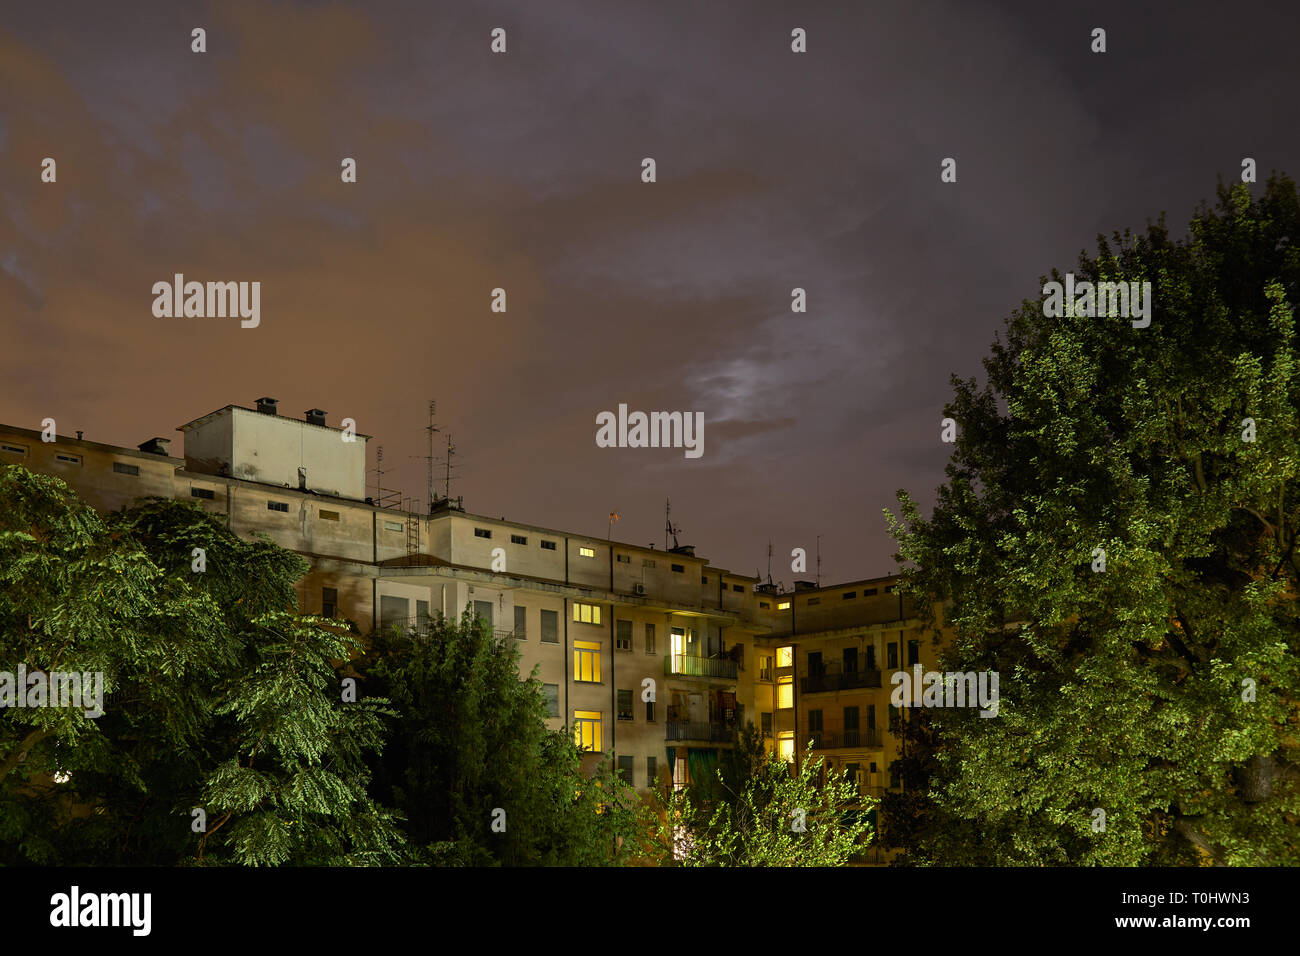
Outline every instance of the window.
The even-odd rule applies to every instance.
[[[645,715],[646,722],[655,722],[655,701],[651,700],[652,701],[645,701],[646,706]]]
[[[744,593],[744,589],[742,585],[734,584],[732,587],[733,592],[740,593]]]
[[[785,610],[790,608],[791,603],[788,601],[778,603],[778,610]]]
[[[527,640],[526,629],[527,614],[525,606],[514,605],[514,637],[519,640]]]
[[[617,771],[622,780],[630,786],[634,784],[633,773],[634,775],[634,756],[620,755],[617,759]]]
[[[654,756],[647,756],[646,761],[647,786],[654,786],[657,780],[657,758]]]
[[[778,753],[781,758],[789,762],[793,762],[794,758],[794,736],[792,731],[782,732],[778,735]]]
[[[599,625],[601,622],[601,608],[597,605],[575,602],[573,606],[573,618],[575,622],[587,623]]]
[[[893,593],[897,590],[895,585],[891,585],[884,588],[885,593]]]
[[[289,509],[288,504],[282,502],[268,501],[267,506],[270,511],[282,512],[287,513]]]
[[[760,715],[760,725],[761,731],[764,737],[771,737],[773,724],[773,715],[769,712],[762,712]]]
[[[684,573],[685,569],[683,565],[677,564],[671,564],[671,568],[672,572],[677,573]]]
[[[845,600],[854,599],[858,596],[856,591],[851,591],[849,592],[844,592],[841,598]]]
[[[543,696],[546,703],[546,716],[556,718],[560,717],[559,704],[559,684],[543,684]]]
[[[808,606],[812,606],[819,605],[821,600],[820,598],[811,598],[807,601]]]
[[[385,520],[384,525],[386,530],[394,532],[400,532],[404,530],[404,525],[399,522]]]
[[[541,619],[541,634],[540,639],[542,643],[559,643],[558,630],[558,611],[542,609],[540,613]]]
[[[115,473],[135,476],[139,476],[139,467],[134,465],[127,464],[119,462],[114,462],[113,469]]]
[[[556,542],[552,541],[542,540],[541,543],[541,548],[545,550],[556,550]]]
[[[788,675],[778,678],[778,709],[788,709],[793,707],[793,689],[792,676]]]
[[[616,561],[619,563],[630,563],[631,561],[630,555],[622,554],[616,554]]]
[[[55,458],[57,461],[70,464],[81,465],[82,461],[81,457],[76,455],[56,454]]]
[[[475,528],[474,533],[476,537],[488,539],[492,538],[492,533],[490,529]]]
[[[337,612],[337,589],[333,588],[322,588],[322,616],[329,618],[335,617]]]
[[[776,667],[781,668],[793,666],[793,648],[789,646],[777,648],[776,655]]]
[[[859,720],[860,714],[858,706],[850,706],[844,708],[844,729],[847,731],[857,731],[859,728]]]
[[[825,673],[822,658],[822,652],[809,652],[807,657],[808,669],[809,676],[821,676]]]
[[[656,568],[656,559],[643,559],[642,564],[643,568],[648,568],[652,569]]]
[[[821,733],[823,730],[823,712],[820,708],[808,711],[808,719],[809,731],[815,733]]]
[[[429,602],[425,600],[417,599],[415,600],[416,616],[418,620],[429,620]]]
[[[892,642],[887,645],[887,668],[894,669],[898,668],[898,643]]]
[[[336,522],[340,520],[340,512],[328,510],[320,510],[319,514],[320,520],[334,521]]]
[[[601,748],[601,712],[581,711],[574,711],[574,724],[575,742],[580,749],[600,752]]]
[[[212,490],[203,488],[191,487],[191,496],[197,498],[210,500],[214,499],[214,493]]]
[[[701,581],[703,586],[704,585],[708,585],[708,577],[703,575],[702,576]]]
[[[770,609],[770,603],[766,602],[761,602],[760,600],[759,605],[761,609]]]
[[[843,648],[842,655],[842,669],[845,674],[856,674],[858,670],[858,648],[854,647]]]
[[[908,667],[919,663],[919,640],[909,640],[907,645],[908,659]]]
[[[877,588],[870,588],[863,591],[864,596],[873,596],[877,594]]]
[[[579,547],[579,555],[583,557],[593,558],[595,557],[595,553],[594,549],[587,547]]]
[[[527,545],[527,537],[519,535],[511,534],[511,544]]]
[[[632,622],[627,620],[618,620],[616,623],[616,639],[615,646],[616,650],[628,651],[632,651]]]
[[[759,655],[759,680],[764,681],[771,681],[772,677],[772,657],[769,655]]]
[[[600,668],[600,652],[601,646],[598,642],[580,641],[574,641],[574,680],[581,682],[599,683],[601,679]]]
[[[491,601],[483,601],[475,600],[473,603],[474,614],[477,619],[485,623],[489,630],[493,629],[494,623],[493,605]]]
[[[1,451],[21,456],[27,455],[27,450],[26,446],[5,443],[0,445],[0,451]]]
[[[634,719],[633,710],[633,692],[629,689],[619,689],[617,692],[617,719],[621,721],[631,721]]]
[[[867,716],[867,723],[868,729],[874,730],[876,726],[876,709],[874,704],[868,705]]]
[[[645,644],[646,652],[649,656],[655,654],[656,632],[654,623],[645,623]]]

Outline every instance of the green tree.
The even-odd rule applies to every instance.
[[[715,792],[712,787],[676,789],[667,797],[660,820],[659,836],[665,863],[675,861],[684,866],[843,866],[871,841],[871,827],[866,817],[877,801],[859,796],[856,784],[841,773],[824,771],[822,758],[814,758],[811,743],[801,767],[796,771],[776,754],[766,754],[753,772],[739,774],[740,789],[729,793],[721,770],[715,770],[717,785],[725,796],[702,809],[698,800]],[[736,769],[748,769],[742,760]]]
[[[91,719],[78,708],[5,709],[0,714],[0,861],[13,864],[346,864],[396,862],[402,842],[389,813],[368,798],[365,753],[382,746],[382,701],[344,704],[332,662],[355,652],[356,642],[327,628],[324,620],[295,613],[294,583],[307,571],[306,561],[266,540],[243,541],[193,503],[155,500],[103,517],[84,504],[62,481],[12,466],[0,470],[0,670],[101,672],[104,676],[104,715]],[[195,808],[205,811],[206,831],[194,832]],[[196,547],[204,552],[203,571],[193,565]]]
[[[362,667],[368,691],[389,698],[398,715],[392,741],[376,769],[376,794],[401,810],[415,861],[436,865],[603,865],[629,862],[644,843],[649,811],[604,760],[591,778],[582,772],[582,758],[571,732],[548,730],[542,686],[533,676],[520,680],[515,642],[494,637],[487,627],[467,612],[458,623],[437,616],[424,634],[381,633]]]
[[[999,671],[1001,703],[996,719],[965,709],[935,711],[940,771],[933,795],[948,820],[969,820],[979,838],[958,840],[939,827],[929,849],[936,862],[1023,864],[1300,864],[1299,623],[1296,604],[1300,521],[1297,341],[1292,305],[1300,291],[1300,220],[1295,183],[1279,175],[1253,202],[1247,186],[1219,187],[1218,205],[1197,210],[1186,239],[1170,239],[1162,220],[1139,235],[1117,234],[1075,267],[1076,280],[1152,282],[1154,307],[1148,328],[1120,316],[1045,318],[1042,303],[1026,301],[986,360],[987,385],[953,379],[955,398],[944,411],[958,423],[957,442],[929,520],[903,491],[901,521],[889,515],[913,595],[945,597],[956,636],[945,669]]]

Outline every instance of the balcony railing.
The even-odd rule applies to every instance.
[[[808,738],[812,743],[814,750],[827,750],[843,748],[876,747],[881,747],[881,740],[879,728],[871,728],[864,730],[850,730],[834,732],[812,731],[808,733]]]
[[[668,721],[666,725],[666,741],[680,741],[693,740],[720,743],[732,742],[734,734],[734,728],[722,722],[680,722]]]
[[[401,618],[386,619],[379,624],[382,631],[389,632],[395,630],[407,636],[428,637],[436,625],[436,619],[430,616],[413,616]],[[502,641],[515,637],[516,633],[514,629],[494,627],[489,629],[495,638]]]
[[[736,679],[738,675],[738,666],[736,661],[726,658],[708,658],[679,654],[671,654],[666,657],[665,674],[670,675],[730,679]]]
[[[869,669],[843,672],[837,667],[828,667],[824,670],[800,678],[800,688],[802,693],[814,693],[866,688],[881,688],[882,672],[877,669]]]

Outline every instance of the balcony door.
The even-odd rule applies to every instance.
[[[686,636],[683,628],[673,627],[670,633],[670,652],[672,660],[672,669],[674,673],[682,673],[684,666],[684,658],[686,654]]]

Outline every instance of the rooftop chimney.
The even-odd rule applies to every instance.
[[[168,456],[169,452],[168,449],[171,439],[158,437],[154,437],[137,446],[139,451],[164,456]]]
[[[324,426],[326,425],[326,411],[316,408],[305,411],[305,420],[309,423]]]
[[[257,411],[263,413],[271,415],[277,415],[277,410],[278,400],[273,398],[265,397],[256,400]]]
[[[816,590],[817,586],[815,582],[803,580],[797,580],[794,582],[796,591]]]

